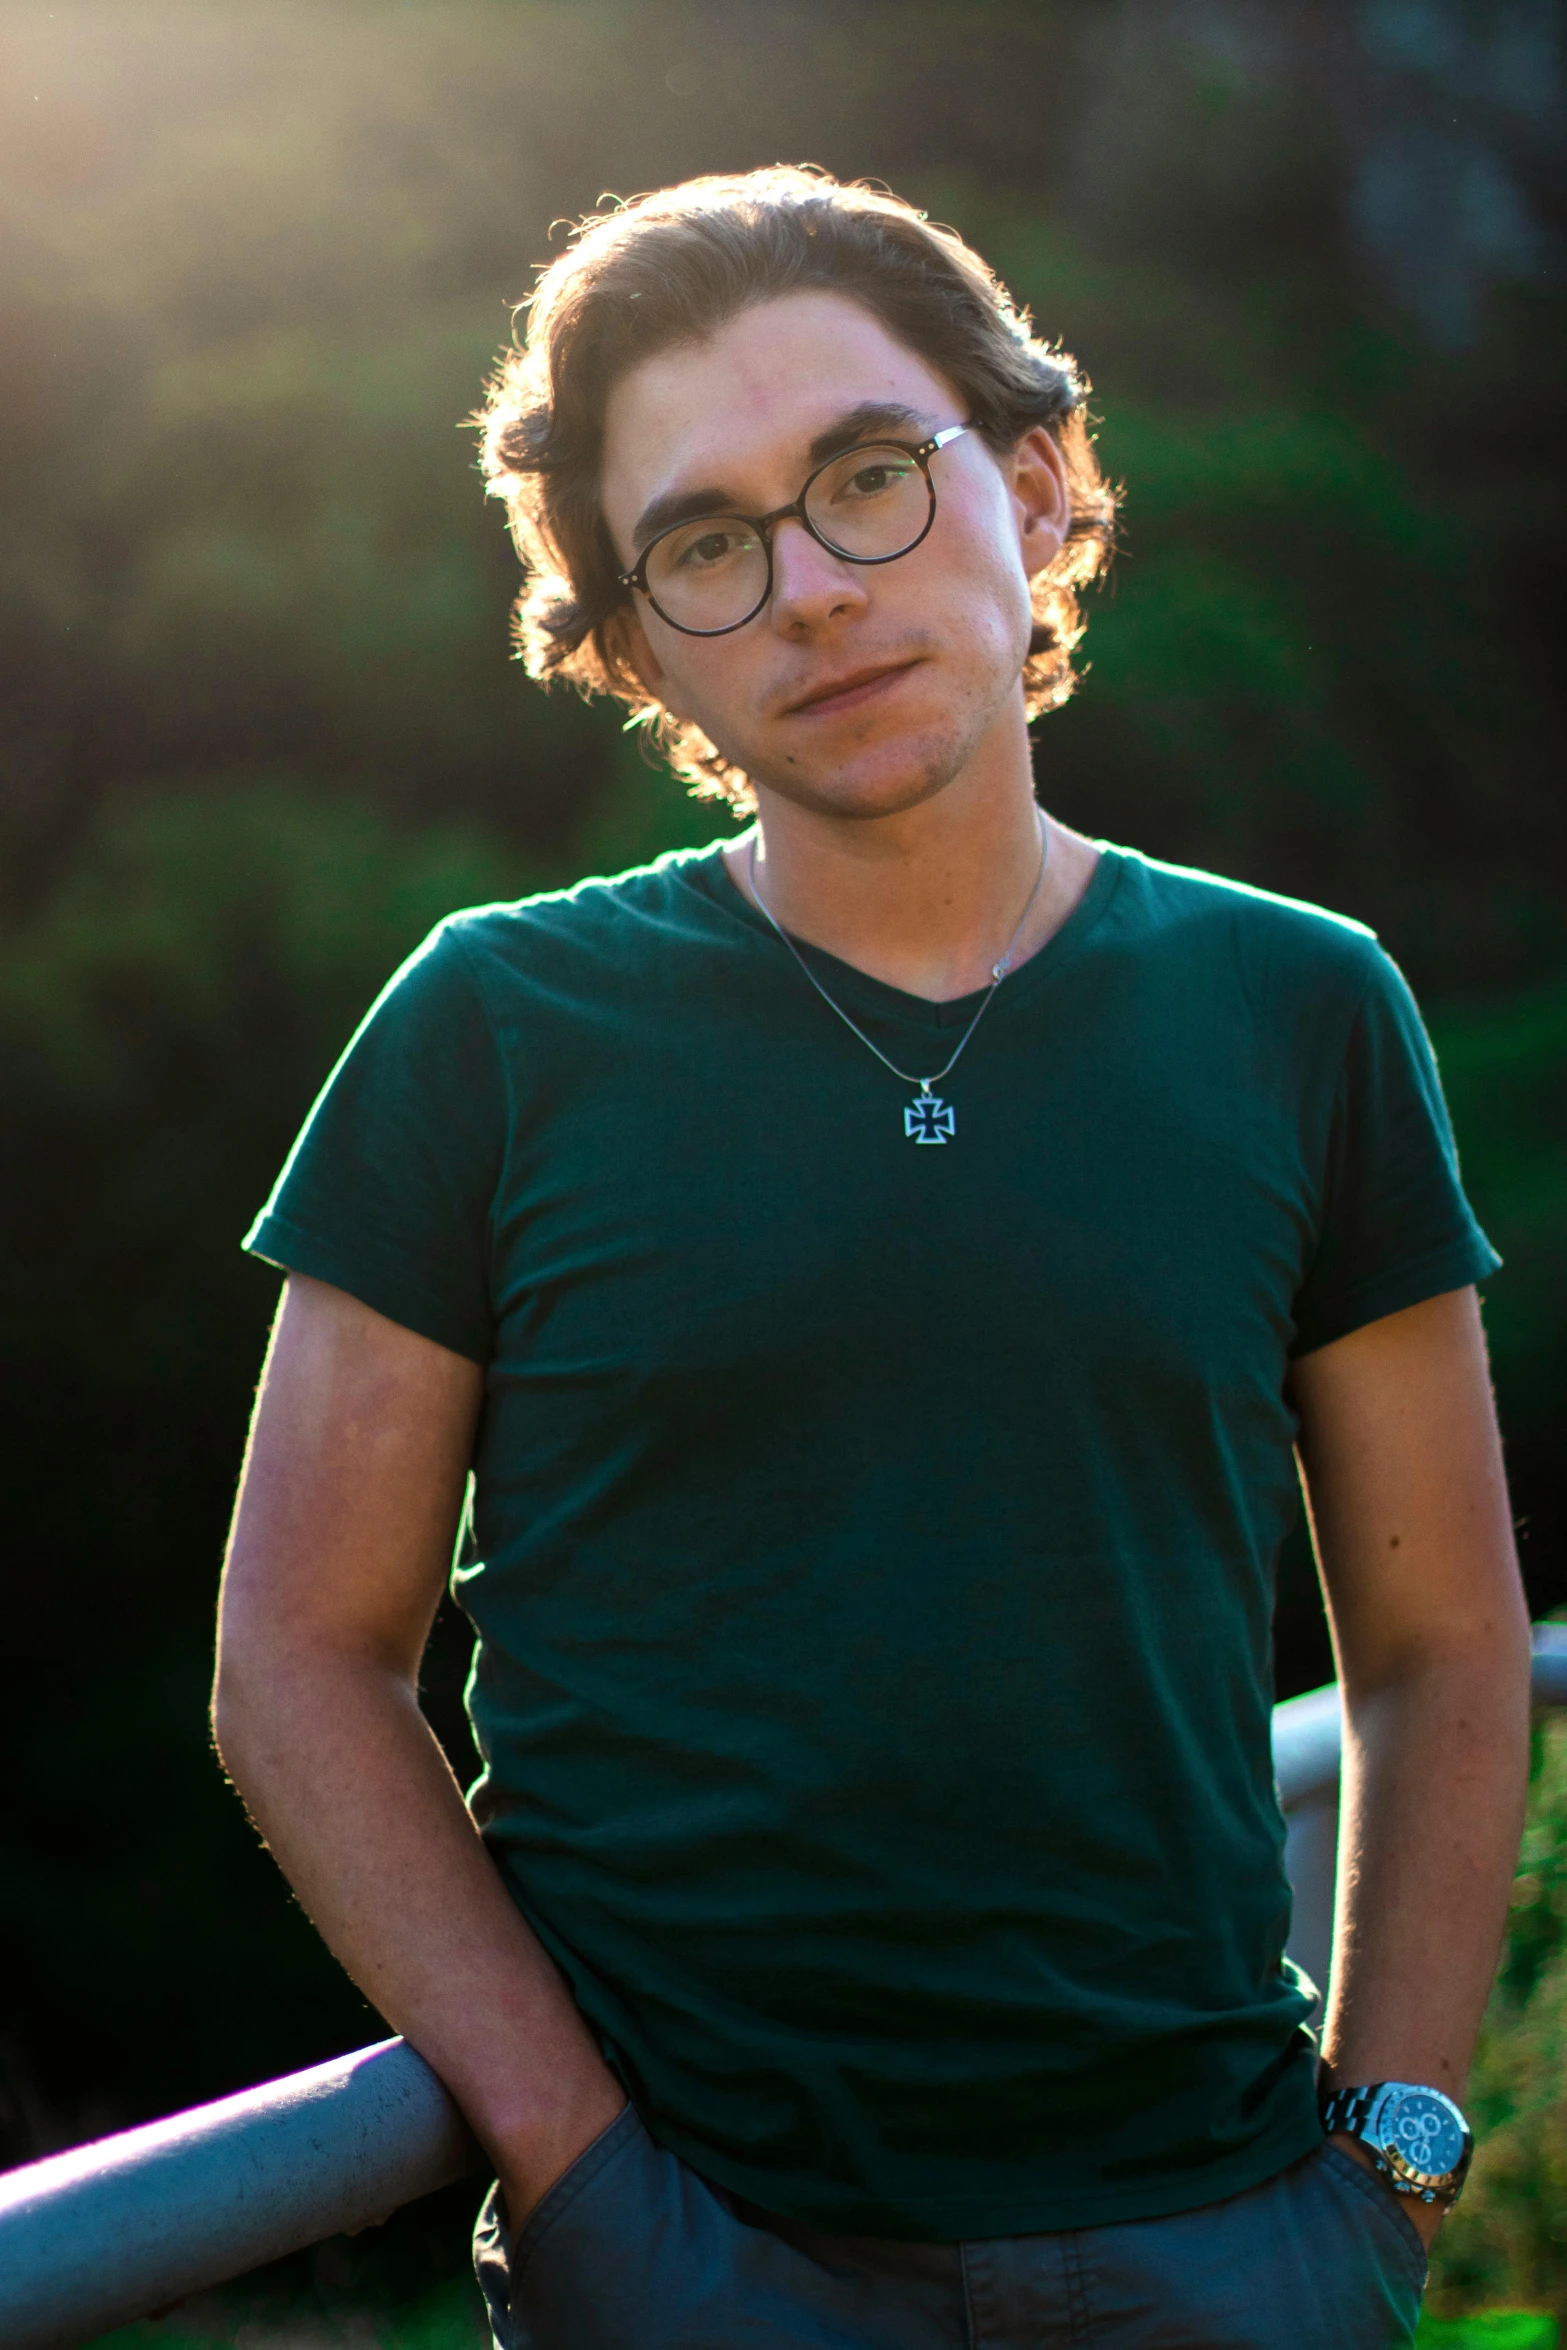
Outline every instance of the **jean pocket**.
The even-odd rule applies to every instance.
[[[1327,2175],[1340,2185],[1359,2213],[1376,2226],[1382,2240],[1423,2288],[1429,2267],[1426,2247],[1394,2190],[1339,2147],[1324,2144],[1318,2157]]]
[[[499,2350],[737,2350],[805,2350],[803,2345],[854,2342],[912,2350],[932,2337],[919,2327],[893,2329],[873,2306],[857,2331],[846,2312],[865,2298],[882,2305],[888,2296],[835,2264],[828,2265],[739,2214],[734,2199],[657,2141],[630,2107],[555,2185],[508,2248],[493,2193],[475,2237],[475,2262]]]
[[[538,2203],[510,2249],[510,2267],[514,2285],[540,2246],[570,2210],[617,2158],[634,2137],[645,2134],[635,2107],[628,2102],[619,2115],[575,2158]]]
[[[646,2134],[634,2107],[630,2103],[571,2163],[540,2200],[514,2239],[508,2230],[499,2182],[492,2186],[476,2222],[473,2246],[475,2273],[486,2303],[497,2350],[532,2350],[532,2331],[515,2320],[515,2304],[520,2281],[541,2246],[633,2140]]]

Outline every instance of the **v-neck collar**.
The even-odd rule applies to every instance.
[[[940,1003],[895,987],[790,932],[791,941],[833,996],[847,1008],[906,1028],[951,1030],[970,1020],[989,991],[983,988]],[[1094,842],[1100,856],[1083,895],[1059,927],[1034,954],[1008,974],[989,1017],[999,1017],[1004,1004],[1018,1005],[1032,996],[1078,954],[1114,898],[1131,854],[1108,842]],[[683,862],[681,875],[702,893],[718,913],[737,923],[777,954],[781,970],[790,967],[786,948],[767,921],[733,879],[722,852],[731,843],[721,841]]]

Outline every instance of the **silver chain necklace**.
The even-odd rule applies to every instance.
[[[951,1105],[933,1093],[932,1088],[947,1077],[972,1038],[1012,964],[1012,957],[1042,886],[1048,858],[1049,834],[1046,820],[1036,810],[1041,836],[1040,860],[1034,883],[1017,925],[1001,958],[991,968],[991,983],[952,1054],[942,1068],[925,1077],[902,1071],[866,1034],[820,982],[769,908],[757,882],[754,833],[748,849],[748,877],[757,905],[818,995],[869,1051],[903,1082],[918,1085],[919,1093],[904,1109],[904,1136],[919,1144],[946,1144],[955,1135],[955,1114]]]

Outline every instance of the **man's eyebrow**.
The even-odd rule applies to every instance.
[[[639,517],[632,532],[632,546],[634,555],[660,534],[680,522],[722,512],[733,513],[739,509],[734,494],[721,487],[701,487],[662,494],[651,501]]]
[[[899,402],[866,401],[847,412],[810,443],[809,458],[813,465],[819,464],[866,439],[889,433],[901,438],[913,432],[920,441],[927,437],[930,429],[928,421],[907,405]]]
[[[812,440],[807,456],[811,468],[868,438],[890,433],[905,438],[911,431],[923,440],[930,429],[928,420],[902,402],[865,401],[845,413]],[[735,493],[719,484],[670,491],[653,499],[638,518],[632,533],[633,553],[638,553],[654,538],[679,523],[712,514],[744,512]]]

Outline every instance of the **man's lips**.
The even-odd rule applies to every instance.
[[[919,655],[899,661],[868,666],[816,686],[805,696],[785,708],[784,716],[807,716],[836,715],[862,706],[917,664]]]

